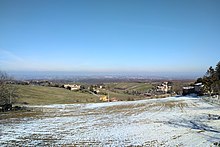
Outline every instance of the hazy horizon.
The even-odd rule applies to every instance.
[[[184,72],[135,72],[79,72],[67,71],[69,72],[63,71],[8,71],[7,73],[11,76],[17,80],[22,80],[41,79],[53,79],[53,80],[57,79],[61,79],[65,80],[70,79],[101,79],[129,79],[149,79],[156,80],[160,79],[169,80],[179,80],[190,79],[194,80],[197,78],[201,77],[205,74],[204,73]]]
[[[86,0],[80,1],[62,0],[47,0],[43,1],[33,0],[21,0],[17,1],[9,0],[0,0],[0,70],[9,71],[33,71],[96,72],[111,72],[116,73],[131,72],[169,73],[173,74],[178,73],[191,73],[193,74],[204,73],[209,66],[215,66],[219,59],[220,51],[219,30],[220,22],[220,1],[216,0],[187,0],[183,1],[169,0],[165,1],[161,0],[154,1],[114,0],[110,1],[96,0],[92,1]]]

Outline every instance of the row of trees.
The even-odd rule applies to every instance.
[[[209,68],[206,73],[202,78],[198,78],[196,82],[199,83],[203,83],[204,87],[204,89],[203,89],[205,93],[214,94],[220,94],[220,60],[214,69],[211,65]]]

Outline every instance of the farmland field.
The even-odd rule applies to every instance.
[[[1,130],[0,139],[0,146],[209,146],[218,144],[220,140],[220,110],[218,105],[209,104],[200,98],[180,97],[168,97],[170,98],[145,100],[125,102],[100,103],[78,104],[65,104],[41,105],[31,106],[39,113],[27,115],[23,115],[23,117],[14,117],[2,119],[11,113],[2,113],[0,119],[1,119],[0,126]],[[30,112],[19,112],[22,113],[32,113]]]
[[[90,93],[86,92],[76,91],[72,91],[62,88],[52,87],[28,85],[16,85],[19,91],[19,96],[17,100],[17,103],[26,103],[31,105],[48,104],[66,104],[79,103],[83,103],[100,102],[99,100],[99,96],[95,96]],[[115,98],[120,101],[135,100],[144,99],[144,97],[132,95],[127,94],[120,90],[114,91],[105,90],[101,90],[102,92],[109,93],[110,97],[111,98]],[[143,83],[122,83],[118,86],[123,85],[126,87],[132,89],[129,86],[133,85],[133,90],[135,86],[136,87],[142,89],[149,89],[147,88],[152,86],[150,84],[150,86]],[[110,86],[114,88],[117,85],[112,85]]]
[[[91,102],[95,102],[99,100],[100,99],[91,94],[78,92],[67,90],[62,88],[50,87],[41,86],[23,85],[17,85],[17,86],[19,90],[19,97],[17,101],[19,103],[23,103],[25,102],[31,105],[48,104],[62,104],[77,103],[82,102],[80,103]]]
[[[131,91],[146,92],[148,90],[153,88],[153,85],[150,83],[146,83],[130,82],[122,82],[118,83],[111,83],[107,84],[107,87],[110,87],[112,90],[112,88],[126,91]]]

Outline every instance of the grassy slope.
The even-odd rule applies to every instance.
[[[140,96],[130,95],[122,93],[117,93],[109,91],[106,91],[109,93],[109,97],[111,98],[115,98],[120,101],[124,101],[135,100],[139,100],[142,98]]]
[[[136,85],[136,87],[133,87],[132,90],[140,92],[146,92],[148,90],[153,88],[153,85],[148,83],[144,84],[146,83],[138,83],[140,84]]]
[[[133,91],[144,92],[148,91],[148,90],[153,88],[153,85],[150,83],[146,83],[130,82],[121,82],[119,83],[111,83],[107,84],[108,89],[112,89],[110,90],[104,90],[104,92],[106,92],[110,94],[110,98],[111,98],[115,97],[116,99],[125,101],[130,100],[137,100],[145,98],[142,96],[138,96],[126,94],[123,92],[128,91]]]
[[[67,104],[79,102],[95,102],[99,100],[99,98],[91,94],[82,93],[78,92],[70,91],[65,89],[52,87],[35,86],[25,85],[18,85],[19,93],[19,97],[17,101],[19,103],[27,102],[27,103],[32,105],[43,104]]]
[[[149,83],[140,83],[130,82],[132,83],[128,82],[123,82],[119,83],[112,83],[107,85],[112,89],[112,88],[116,89],[118,88],[130,91],[146,92],[148,90],[153,88],[153,85]]]
[[[95,102],[99,102],[99,98],[93,95],[88,93],[84,93],[66,90],[66,89],[51,87],[36,86],[26,85],[17,85],[17,86],[19,90],[19,97],[17,102],[20,103],[27,102],[27,103],[32,105],[45,104],[65,104],[78,103]],[[129,83],[124,82],[126,83],[120,83],[114,84],[112,83],[108,85],[112,88],[123,88],[130,91],[135,90],[143,92],[147,90],[152,88],[152,85],[148,83],[147,84],[143,83]],[[109,92],[111,98],[115,97],[119,100],[129,100],[133,99],[135,100],[140,99],[144,98],[143,97],[125,94],[124,94],[123,90],[116,90],[116,92],[109,91],[104,90],[102,91]]]

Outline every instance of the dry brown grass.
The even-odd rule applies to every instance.
[[[107,107],[101,112],[114,113],[123,113],[125,115],[131,115],[136,113],[140,113],[146,111],[160,111],[168,109],[174,109],[179,108],[182,112],[184,109],[184,107],[188,107],[188,104],[186,102],[182,101],[170,101],[168,102],[158,102],[143,104],[145,103],[140,104],[136,104],[135,106],[134,104],[120,105]]]
[[[25,118],[36,117],[44,114],[43,113],[42,111],[29,111],[23,110],[25,111],[15,111],[0,113],[0,120],[2,120],[12,118]]]

